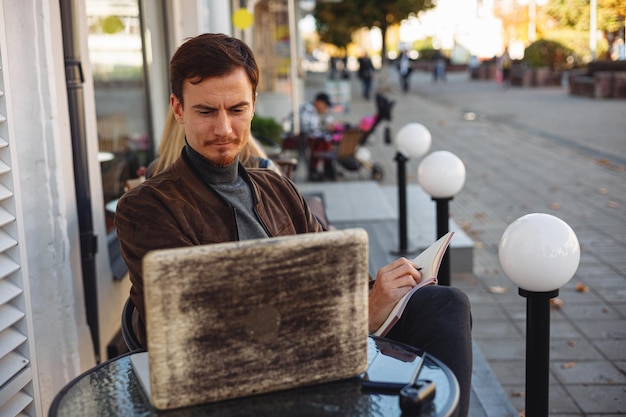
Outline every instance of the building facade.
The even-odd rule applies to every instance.
[[[288,0],[115,0],[22,0],[0,2],[0,377],[0,415],[47,415],[49,405],[61,388],[85,370],[120,353],[120,315],[130,287],[112,222],[115,201],[124,191],[125,181],[137,177],[137,170],[155,156],[169,102],[168,64],[171,54],[185,38],[204,32],[221,32],[240,37],[254,48],[253,36],[260,33],[278,40],[278,35],[262,22],[281,22]],[[274,102],[280,101],[288,112],[290,92],[277,93],[271,89],[284,82],[284,53],[284,44],[263,53],[262,61],[277,66],[262,70],[274,77],[259,94],[261,107],[264,93]],[[232,12],[243,7],[256,14],[254,28],[233,28]],[[258,14],[279,10],[275,16]]]

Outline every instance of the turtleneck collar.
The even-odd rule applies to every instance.
[[[208,184],[229,184],[235,182],[238,176],[239,155],[231,165],[223,167],[217,166],[213,164],[196,151],[187,143],[185,144],[184,153],[188,158],[188,160],[194,170],[200,177],[202,181]]]

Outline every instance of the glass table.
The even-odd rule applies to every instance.
[[[296,416],[389,417],[402,415],[397,392],[365,389],[361,381],[369,377],[365,374],[360,377],[325,383],[186,408],[164,411],[154,409],[135,375],[130,358],[134,353],[128,353],[105,362],[85,372],[66,385],[55,397],[49,411],[49,417],[66,416],[167,416],[185,417],[206,416]],[[436,358],[426,353],[426,359],[419,378],[431,380],[436,384],[436,393],[433,403],[423,410],[420,416],[456,417],[459,394],[459,388],[456,379],[450,370]],[[393,377],[404,378],[401,374],[411,374],[414,365],[422,355],[421,350],[383,338],[368,337],[368,361],[371,366],[375,360],[383,364],[382,371],[394,368]],[[384,375],[377,370],[378,375]]]

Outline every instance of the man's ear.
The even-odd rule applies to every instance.
[[[170,97],[170,104],[174,114],[174,116],[179,124],[183,125],[183,106],[179,99],[173,94],[171,94]]]

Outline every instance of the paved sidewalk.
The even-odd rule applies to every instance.
[[[552,308],[551,335],[550,415],[555,417],[576,416],[626,416],[626,101],[589,99],[569,96],[565,88],[531,89],[512,88],[504,91],[494,82],[469,81],[466,74],[449,74],[447,83],[434,84],[427,73],[414,73],[410,93],[401,94],[392,74],[390,82],[396,87],[389,97],[396,100],[391,127],[395,133],[408,122],[424,123],[433,136],[432,150],[450,150],[464,161],[467,171],[466,185],[450,204],[451,216],[474,242],[473,272],[452,275],[452,284],[466,291],[471,300],[474,319],[473,338],[517,410],[523,411],[525,382],[525,300],[500,268],[497,246],[503,232],[512,221],[528,213],[539,212],[553,214],[568,223],[576,233],[581,246],[581,263],[575,275],[560,291],[561,308]],[[381,184],[392,186],[396,181],[393,146],[383,144],[381,127],[367,143],[376,161],[382,164],[386,174]],[[350,114],[338,116],[353,122],[375,111],[374,102],[361,100],[354,78]],[[316,75],[307,78],[307,96],[324,89],[324,78]],[[418,160],[407,163],[408,181],[415,185]]]

